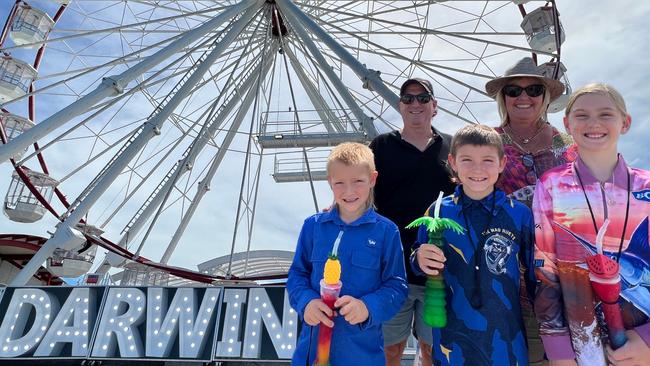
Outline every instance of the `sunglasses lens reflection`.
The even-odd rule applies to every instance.
[[[545,88],[544,85],[538,84],[534,84],[536,85],[530,85],[523,89],[527,92],[526,93],[531,97],[536,97],[541,95],[545,92]]]
[[[429,94],[421,94],[417,96],[417,99],[419,103],[424,104],[429,103],[431,100],[431,95]]]
[[[424,104],[429,103],[432,99],[432,98],[431,94],[425,93],[421,93],[423,94],[415,95],[409,94],[405,94],[400,97],[400,101],[405,104],[411,104],[417,99],[420,104]]]
[[[415,97],[414,95],[409,94],[405,94],[400,97],[400,101],[405,104],[410,104],[414,101]]]

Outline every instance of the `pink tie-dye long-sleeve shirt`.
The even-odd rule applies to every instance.
[[[612,180],[601,184],[593,177],[588,168],[581,160],[548,171],[537,184],[534,196],[533,209],[535,220],[535,268],[538,284],[535,301],[535,311],[540,327],[540,333],[548,359],[576,359],[579,365],[599,366],[607,364],[604,348],[606,341],[606,330],[600,306],[592,291],[585,259],[595,253],[596,232],[586,197],[591,207],[597,228],[601,227],[606,217],[610,220],[603,243],[605,254],[616,258],[622,234],[624,239],[620,258],[621,294],[619,300],[626,329],[635,329],[646,343],[650,345],[650,248],[648,244],[648,217],[650,213],[650,172],[628,167],[620,155]],[[584,192],[576,173],[576,169],[584,186]],[[628,220],[623,231],[627,211]],[[628,176],[630,185],[628,194]]]

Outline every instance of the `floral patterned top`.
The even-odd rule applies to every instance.
[[[508,196],[517,200],[523,203],[529,207],[532,207],[533,196],[537,179],[545,172],[550,169],[574,161],[577,157],[577,147],[574,143],[572,137],[566,133],[562,133],[554,127],[553,127],[551,148],[533,153],[524,151],[514,143],[511,137],[500,126],[494,129],[501,135],[507,160],[505,169],[496,185],[505,192]],[[535,167],[526,167],[524,159],[527,155],[532,156],[532,162]]]

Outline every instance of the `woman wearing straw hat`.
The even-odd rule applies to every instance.
[[[561,82],[544,76],[532,58],[527,57],[520,60],[503,75],[488,82],[485,87],[488,95],[497,101],[501,122],[496,130],[501,134],[507,158],[506,166],[497,185],[511,197],[524,203],[530,207],[537,178],[550,168],[575,160],[577,153],[573,140],[568,134],[562,133],[547,122],[546,113],[549,104],[563,94],[564,86]],[[529,301],[526,297],[527,292],[521,289],[522,311],[526,327],[529,346],[529,365],[542,365],[544,352],[538,332],[538,327]],[[532,297],[534,289],[528,289],[528,295]]]

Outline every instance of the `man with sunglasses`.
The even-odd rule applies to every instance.
[[[409,295],[404,305],[398,314],[388,322],[383,324],[384,340],[387,365],[392,366],[400,365],[401,357],[411,331],[418,339],[422,355],[422,366],[432,365],[431,356],[432,330],[422,320],[425,278],[414,275],[410,266],[409,257],[417,234],[417,230],[406,230],[405,226],[415,219],[423,215],[430,203],[437,198],[439,191],[450,194],[454,188],[446,163],[451,137],[435,130],[431,123],[433,118],[437,113],[437,105],[431,84],[428,80],[417,78],[406,80],[401,87],[399,107],[403,125],[402,129],[377,136],[370,145],[375,155],[376,168],[379,173],[374,192],[377,212],[395,222],[399,228],[403,247],[409,285]]]

